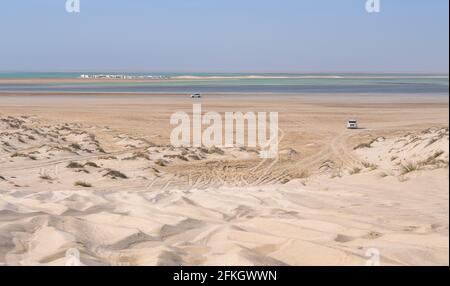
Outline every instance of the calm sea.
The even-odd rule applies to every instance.
[[[79,78],[82,73],[0,73],[0,79],[48,79],[52,78],[61,79],[59,83],[22,84],[0,83],[0,92],[90,92],[107,93],[111,92],[132,93],[192,93],[196,92],[205,93],[345,93],[428,93],[448,95],[449,89],[449,80],[448,75],[406,74],[217,74],[198,73],[192,74],[160,73],[126,73],[127,75],[140,76],[164,76],[177,80],[149,80],[143,83],[129,82],[114,82],[100,83],[92,82],[70,83],[70,79]],[[114,73],[103,72],[101,73],[84,73],[87,74],[118,74]],[[64,82],[65,78],[69,82]]]

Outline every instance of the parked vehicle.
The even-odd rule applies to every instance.
[[[354,119],[350,120],[349,120],[347,124],[347,128],[350,129],[358,129],[358,124],[357,120],[352,120]]]

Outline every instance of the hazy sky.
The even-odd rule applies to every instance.
[[[65,0],[3,0],[0,7],[0,71],[92,71],[213,72],[449,72],[449,0],[381,0],[381,14],[368,14],[365,9],[365,0],[150,0],[81,0],[81,14],[70,14],[65,11]]]

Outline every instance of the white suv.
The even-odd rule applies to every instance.
[[[358,129],[358,125],[357,120],[349,120],[347,124],[347,128],[350,129]]]

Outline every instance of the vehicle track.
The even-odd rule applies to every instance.
[[[121,155],[132,152],[143,151],[150,147],[140,147],[142,148],[137,148],[120,151],[107,153],[96,154],[86,155],[82,155],[54,160],[46,161],[41,163],[31,164],[27,164],[26,166],[16,167],[10,167],[0,168],[0,171],[8,172],[15,171],[29,170],[43,168],[61,164],[63,163],[67,163],[75,161],[90,160],[97,159],[101,157],[108,156],[116,156]]]

